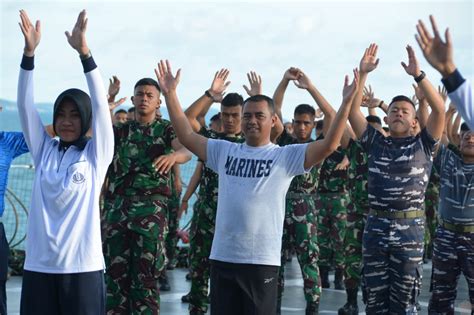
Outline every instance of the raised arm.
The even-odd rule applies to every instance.
[[[448,27],[445,31],[445,40],[442,39],[434,18],[431,14],[430,19],[434,36],[432,36],[428,29],[420,19],[418,22],[416,39],[428,63],[436,69],[442,76],[442,81],[448,92],[450,98],[457,107],[459,112],[471,129],[474,129],[474,110],[472,94],[472,88],[469,81],[465,80],[457,69],[454,62],[453,55],[453,47],[450,33]]]
[[[298,88],[307,90],[314,100],[324,115],[323,132],[326,135],[329,128],[336,115],[336,112],[330,104],[319,91],[306,74],[302,71],[300,71],[297,78],[294,82]]]
[[[121,83],[117,76],[114,75],[113,77],[109,79],[108,96],[108,102],[111,103],[115,101],[115,98],[118,94],[120,90],[120,85]]]
[[[31,23],[26,11],[20,9],[20,17],[21,21],[19,25],[24,37],[25,42],[19,77],[17,95],[17,103],[20,120],[25,139],[36,165],[39,163],[39,156],[45,141],[49,138],[44,128],[37,110],[34,105],[34,94],[33,79],[34,59],[35,51],[41,40],[41,25],[40,20],[36,21],[35,26]]]
[[[226,69],[222,69],[216,73],[209,89],[205,93],[186,109],[185,114],[192,128],[195,132],[199,132],[199,131],[203,125],[199,122],[200,118],[205,116],[211,106],[215,102],[219,102],[221,101],[226,90],[230,83],[227,79],[230,71]]]
[[[309,144],[306,151],[304,166],[307,169],[319,163],[337,149],[340,143],[343,134],[345,130],[345,126],[359,82],[359,75],[357,69],[354,69],[354,78],[351,84],[349,86],[349,79],[347,75],[345,78],[343,93],[343,100],[338,112],[337,113],[333,123],[324,139],[319,141],[315,141]]]
[[[418,102],[418,108],[416,113],[421,130],[422,129],[426,127],[429,115],[428,104],[425,96],[421,89],[415,84],[412,84],[415,93],[415,97]]]
[[[263,94],[262,80],[260,75],[259,75],[254,71],[249,71],[251,72],[247,73],[247,77],[249,82],[249,88],[247,85],[243,85],[243,87],[248,95],[251,96]]]
[[[357,137],[357,138],[361,138],[363,134],[367,128],[367,123],[366,119],[362,113],[360,109],[362,101],[363,95],[363,91],[368,74],[376,68],[379,62],[377,55],[378,46],[375,44],[371,44],[365,51],[359,65],[359,69],[360,75],[358,87],[355,97],[353,98],[353,102],[351,110],[349,117],[350,123]]]
[[[283,122],[282,113],[281,109],[283,105],[284,95],[289,84],[290,80],[295,80],[298,78],[300,71],[298,68],[292,67],[287,70],[286,70],[282,79],[276,89],[274,93],[273,98],[275,110],[276,115],[278,116],[281,122]]]
[[[170,117],[171,122],[179,140],[183,145],[203,161],[207,161],[207,145],[208,139],[194,132],[186,116],[181,107],[176,90],[180,77],[181,69],[178,70],[175,77],[172,73],[171,66],[168,60],[162,60],[158,63],[158,67],[155,71],[158,81],[162,90]]]
[[[82,62],[90,94],[92,107],[92,123],[91,127],[92,131],[92,148],[95,159],[101,171],[105,172],[113,157],[114,149],[114,137],[111,118],[104,84],[99,71],[90,52],[86,39],[86,33],[88,21],[85,9],[79,15],[71,33],[65,32],[68,42],[73,49],[77,51]]]
[[[426,77],[425,73],[420,70],[418,62],[413,49],[409,44],[406,48],[408,55],[408,66],[403,62],[401,63],[406,72],[416,80],[420,89],[420,90],[424,95],[431,109],[431,111],[426,124],[426,128],[429,134],[435,139],[440,139],[442,135],[444,126],[445,114],[444,102],[438,92]]]

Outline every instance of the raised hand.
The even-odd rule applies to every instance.
[[[439,33],[434,17],[430,14],[430,21],[433,29],[434,37],[432,37],[430,33],[421,20],[419,20],[416,26],[417,30],[415,37],[428,63],[441,73],[445,77],[456,70],[453,59],[453,47],[448,27],[445,31],[445,41],[443,41]]]
[[[179,69],[174,77],[172,73],[171,65],[168,60],[164,61],[165,60],[161,60],[158,64],[158,68],[154,70],[163,94],[166,95],[171,92],[176,90],[178,84],[180,79],[181,69]]]
[[[79,15],[76,22],[75,26],[74,26],[71,34],[67,31],[65,32],[68,42],[74,50],[75,49],[80,55],[84,56],[89,55],[90,51],[86,41],[85,32],[86,34],[88,20],[86,16],[86,11],[82,10]]]
[[[221,102],[224,96],[225,91],[230,84],[231,82],[226,80],[228,78],[230,71],[227,69],[222,69],[219,71],[217,71],[212,82],[210,87],[209,92],[212,96],[213,100],[216,102]]]
[[[300,71],[299,72],[296,80],[294,80],[294,83],[298,88],[307,90],[312,84],[311,80],[309,78],[304,72]]]
[[[402,60],[401,64],[407,73],[408,74],[414,77],[417,77],[421,74],[421,70],[420,70],[418,61],[415,55],[413,48],[409,45],[407,45],[406,48],[408,55],[408,65],[406,65]]]
[[[445,104],[446,102],[448,97],[448,93],[445,87],[443,86],[438,86],[438,92],[442,98],[444,102]]]
[[[378,46],[373,43],[369,45],[369,46],[365,51],[359,65],[359,71],[362,73],[368,73],[372,71],[377,68],[379,62],[379,58],[377,58],[377,56]]]
[[[284,78],[288,80],[297,80],[301,74],[301,73],[300,69],[295,67],[290,67],[284,74]]]
[[[414,89],[416,99],[421,102],[421,101],[425,100],[425,95],[424,93],[418,85],[414,84],[412,84],[412,85]]]
[[[251,72],[246,74],[249,82],[250,88],[245,85],[243,85],[243,87],[246,91],[249,96],[252,96],[262,94],[262,80],[260,75],[253,71],[249,71]]]
[[[356,93],[358,87],[359,81],[359,73],[358,69],[354,69],[353,72],[354,76],[353,80],[349,86],[349,78],[346,74],[345,79],[343,91],[343,103],[351,103]]]
[[[319,108],[317,108],[315,112],[315,118],[319,119],[323,117],[324,115],[323,111]]]
[[[371,85],[369,85],[367,89],[367,87],[364,87],[363,92],[363,96],[361,106],[364,107],[371,108],[375,108],[379,106],[381,101],[381,100],[375,97],[374,92],[372,89]]]
[[[21,23],[19,23],[20,28],[24,36],[25,44],[24,51],[24,55],[30,57],[34,56],[35,49],[39,45],[41,37],[41,24],[39,20],[37,20],[34,28],[25,10],[20,10]]]
[[[115,98],[115,96],[119,93],[120,89],[120,85],[121,83],[117,76],[114,75],[109,81],[108,94],[110,98]]]
[[[113,110],[121,105],[126,101],[127,97],[124,97],[120,99],[119,100],[114,102],[110,102],[108,103],[109,105],[109,111],[113,111]]]

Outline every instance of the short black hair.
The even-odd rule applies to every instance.
[[[389,107],[395,102],[405,101],[406,102],[410,103],[416,111],[416,107],[412,100],[408,97],[404,95],[398,95],[393,98],[388,106]]]
[[[221,104],[222,106],[227,107],[242,106],[244,102],[244,100],[242,96],[240,94],[236,93],[229,93],[222,99]]]
[[[249,102],[260,102],[264,101],[266,102],[271,113],[273,114],[275,113],[275,109],[273,99],[265,95],[259,94],[257,94],[246,99],[243,104],[244,104],[244,106]]]
[[[460,127],[462,133],[463,132],[470,131],[470,129],[466,122],[463,122]]]
[[[366,121],[369,123],[376,123],[381,125],[382,123],[381,119],[378,116],[374,115],[370,115],[366,116]]]
[[[294,111],[294,115],[298,115],[307,114],[314,116],[315,116],[316,112],[314,108],[311,105],[307,104],[299,104],[301,105],[297,105]]]
[[[217,120],[220,120],[221,118],[221,117],[220,113],[218,113],[214,115],[210,118],[211,123],[212,122],[213,122]]]
[[[138,80],[134,87],[135,90],[138,86],[147,86],[147,85],[151,86],[155,86],[160,93],[161,93],[161,89],[157,81],[151,78],[143,78],[139,80]]]
[[[118,114],[123,113],[127,114],[127,111],[123,109],[121,109],[117,110],[114,114],[114,115]]]
[[[316,129],[318,130],[323,129],[323,122],[325,122],[321,119],[322,120],[318,120],[316,123]]]
[[[130,113],[136,112],[135,111],[135,107],[130,107],[127,112]]]

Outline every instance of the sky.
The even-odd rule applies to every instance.
[[[408,60],[405,47],[408,43],[414,47],[422,68],[433,84],[440,84],[440,76],[424,59],[414,38],[416,21],[421,18],[429,25],[428,15],[434,13],[441,31],[449,26],[453,38],[455,63],[466,78],[473,79],[473,1],[300,1],[225,1],[213,2],[191,1],[26,1],[0,0],[0,98],[15,101],[19,66],[24,44],[22,35],[18,25],[20,9],[25,9],[32,20],[41,20],[43,35],[35,57],[35,101],[52,103],[60,92],[68,88],[75,87],[87,90],[78,55],[67,43],[64,31],[72,29],[80,10],[87,9],[89,21],[87,33],[88,44],[101,71],[105,85],[112,75],[116,75],[122,80],[122,89],[119,96],[132,96],[135,81],[143,77],[154,77],[154,69],[159,59],[169,59],[175,70],[182,68],[182,74],[178,92],[183,108],[187,107],[209,87],[215,72],[221,68],[228,68],[230,72],[228,92],[236,92],[246,95],[242,85],[247,83],[246,73],[253,69],[263,78],[263,93],[271,96],[286,70],[292,66],[301,68],[336,109],[341,105],[344,74],[352,74],[352,68],[357,67],[365,48],[373,41],[379,45],[380,65],[367,79],[378,97],[387,101],[397,94],[413,95],[412,78],[405,73],[399,62]],[[285,120],[291,119],[294,107],[301,103],[315,104],[308,93],[290,84],[285,99],[283,113]],[[124,107],[132,106],[129,99]]]

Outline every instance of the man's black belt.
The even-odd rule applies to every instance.
[[[397,219],[405,219],[420,218],[424,217],[425,213],[423,210],[401,211],[385,211],[370,209],[369,214],[380,218]]]

